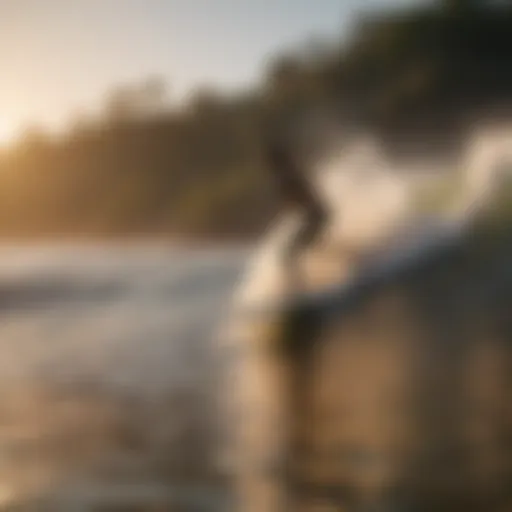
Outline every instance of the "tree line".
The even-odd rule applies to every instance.
[[[453,144],[468,126],[468,113],[499,105],[501,112],[512,103],[512,8],[509,3],[480,0],[445,0],[406,10],[374,13],[360,18],[348,40],[320,43],[275,58],[265,71],[259,83],[244,93],[227,95],[213,89],[198,90],[182,108],[170,108],[165,83],[157,77],[112,91],[106,98],[100,120],[77,117],[65,136],[57,140],[38,130],[30,130],[16,146],[0,154],[0,236],[157,234],[174,236],[251,237],[260,232],[280,206],[261,151],[269,137],[307,119],[310,112],[326,112],[346,127],[365,126],[380,136],[391,153],[398,155],[416,142],[435,146],[437,151]]]

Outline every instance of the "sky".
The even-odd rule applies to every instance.
[[[246,87],[256,83],[270,57],[283,50],[299,46],[312,37],[341,38],[351,23],[355,11],[394,4],[410,4],[413,0],[0,0],[0,142],[29,125],[40,125],[48,129],[62,127],[76,115],[99,108],[106,94],[117,85],[136,83],[155,75],[165,78],[171,98],[178,102],[197,86],[210,85],[228,90]]]

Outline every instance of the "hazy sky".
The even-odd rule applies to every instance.
[[[194,85],[211,84],[223,87],[238,87],[255,81],[269,57],[281,49],[299,44],[313,35],[329,36],[340,35],[349,24],[355,7],[366,9],[373,5],[408,4],[410,0],[293,0],[0,0],[0,129],[16,130],[28,123],[51,125],[61,124],[77,112],[100,106],[105,93],[117,84],[136,82],[154,74],[165,77],[174,98],[180,98]]]

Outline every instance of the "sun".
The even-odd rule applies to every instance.
[[[16,136],[14,127],[5,119],[0,117],[0,147],[9,146],[14,140]]]

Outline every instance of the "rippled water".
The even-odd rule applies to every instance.
[[[187,460],[186,477],[193,481],[201,463],[193,462],[189,452],[175,456],[177,446],[195,443],[186,437],[191,428],[186,423],[187,414],[195,411],[195,426],[202,421],[193,403],[204,391],[205,379],[210,363],[209,342],[227,308],[230,295],[248,254],[246,249],[184,249],[167,246],[126,246],[111,247],[84,246],[38,247],[4,247],[0,252],[0,342],[3,348],[0,363],[0,381],[2,385],[0,431],[0,497],[5,503],[29,496],[57,493],[82,485],[75,495],[91,495],[91,481],[115,481],[117,485],[132,487],[136,484],[158,495],[153,485],[167,484],[178,476],[180,463]]]
[[[80,378],[144,388],[166,384],[184,377],[197,349],[203,345],[219,319],[245,260],[245,250],[186,250],[161,247],[132,247],[110,249],[90,247],[40,248],[7,248],[0,252],[0,338],[4,351],[0,364],[0,378],[41,375],[52,377]]]

